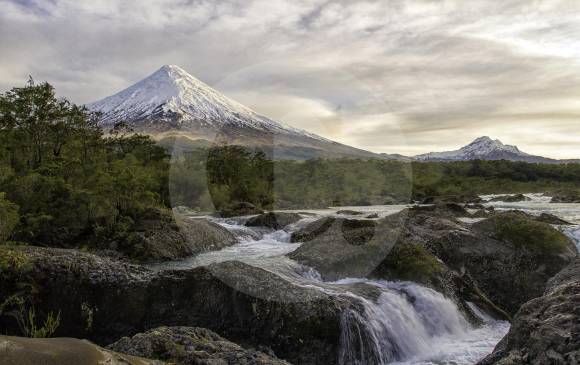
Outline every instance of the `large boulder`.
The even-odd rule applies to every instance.
[[[388,254],[400,234],[400,230],[396,228],[391,229],[381,226],[372,220],[363,220],[329,217],[324,217],[293,233],[291,238],[291,242],[304,242],[298,249],[288,255],[291,258],[316,269],[325,280],[336,280],[348,277],[368,277]]]
[[[482,292],[501,308],[511,315],[515,314],[521,305],[531,299],[540,296],[545,289],[548,280],[573,260],[576,255],[575,246],[567,237],[551,225],[537,221],[534,217],[508,213],[501,213],[472,225],[469,230],[444,230],[431,237],[427,243],[428,247],[451,268],[458,272],[468,274],[475,281]]]
[[[445,229],[461,230],[466,229],[457,222],[424,213],[434,214],[435,209],[410,209],[377,221],[360,220],[326,217],[312,223],[292,235],[292,241],[304,242],[302,246],[287,256],[315,269],[327,280],[336,280],[352,277],[366,277],[375,279],[413,281],[430,287],[453,299],[470,319],[475,319],[467,302],[474,303],[498,319],[508,319],[509,315],[492,303],[478,288],[476,283],[468,277],[464,277],[451,269],[425,246],[426,240],[430,238],[439,239],[438,231]]]
[[[204,218],[194,218],[158,209],[150,209],[139,219],[134,228],[135,234],[128,245],[121,242],[111,242],[109,248],[114,252],[119,252],[133,261],[141,263],[174,260],[195,255],[206,251],[217,250],[237,243],[236,237],[226,229]]]
[[[121,354],[106,350],[87,341],[68,338],[58,338],[50,339],[30,338],[3,336],[0,335],[0,364],[7,365],[98,365],[106,364],[109,365],[164,365],[162,361],[149,360],[128,355]]]
[[[349,299],[332,296],[317,290],[295,285],[268,271],[237,262],[227,262],[189,270],[154,272],[138,266],[73,250],[23,247],[18,249],[32,265],[27,278],[36,288],[31,299],[39,319],[46,318],[49,313],[60,313],[61,322],[54,335],[89,339],[99,344],[109,344],[124,336],[128,336],[160,326],[192,326],[209,328],[238,343],[270,347],[278,356],[298,364],[335,364],[339,353],[342,313],[348,308],[359,305]],[[7,334],[19,334],[20,330],[12,317],[0,317],[0,327]],[[7,279],[22,283],[23,275],[14,275]],[[7,298],[14,293],[2,292],[0,298]],[[2,288],[14,287],[3,283]]]
[[[551,203],[580,203],[580,195],[576,192],[561,192],[554,195],[551,200]]]
[[[234,234],[229,231],[225,228],[215,223],[203,218],[180,217],[176,217],[181,232],[184,236],[188,247],[191,253],[187,256],[190,256],[209,251],[219,250],[238,243],[238,241]]]
[[[243,365],[289,365],[288,363],[259,351],[245,349],[238,345],[227,340],[208,329],[192,327],[161,327],[129,337],[124,337],[106,348],[118,352],[153,359],[163,360],[180,365],[211,365],[220,364]]]
[[[231,205],[221,210],[218,214],[221,217],[227,218],[239,216],[244,216],[251,215],[262,214],[265,212],[261,209],[257,208],[254,204],[246,202],[240,202]]]
[[[245,224],[246,226],[255,227],[265,227],[277,230],[279,230],[302,219],[301,215],[296,213],[278,212],[268,212],[248,219]]]
[[[546,291],[543,296],[532,300],[523,305],[516,315],[508,335],[498,344],[493,353],[480,362],[479,365],[567,365],[580,364],[580,258],[573,263],[549,281]]]
[[[516,202],[522,202],[531,201],[531,198],[528,197],[522,194],[515,194],[513,195],[501,195],[493,198],[488,201],[493,202],[505,202],[509,203]]]
[[[526,213],[499,213],[476,224],[465,224],[455,218],[462,210],[440,205],[436,206],[412,208],[376,221],[354,220],[326,217],[314,222],[293,234],[292,240],[305,243],[288,256],[319,271],[323,278],[333,280],[349,277],[375,277],[392,280],[409,280],[428,285],[448,295],[453,295],[466,301],[477,302],[491,310],[495,317],[504,319],[514,315],[521,305],[529,300],[542,294],[549,279],[574,259],[576,250],[572,242],[563,234],[555,228]]]

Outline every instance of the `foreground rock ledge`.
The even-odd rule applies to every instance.
[[[0,336],[0,364],[5,365],[98,365],[106,364],[109,365],[162,365],[165,363],[158,361],[145,359],[123,354],[116,353],[99,347],[87,341],[68,338],[40,339],[35,339],[18,337]]]
[[[277,356],[296,364],[335,364],[340,350],[341,314],[354,303],[335,298],[316,290],[298,287],[269,272],[237,262],[229,262],[182,271],[154,272],[141,267],[73,250],[20,247],[19,251],[23,253],[32,264],[31,278],[38,291],[35,297],[35,306],[39,318],[45,318],[47,314],[61,312],[61,323],[55,336],[85,338],[102,345],[110,344],[125,336],[130,336],[161,326],[183,326],[208,328],[241,345],[254,347],[263,346],[271,348]],[[21,334],[13,318],[1,317],[0,327],[10,334]],[[16,276],[10,280],[19,281],[22,277]]]
[[[523,305],[515,317],[511,328],[508,334],[498,345],[492,354],[478,364],[481,365],[575,365],[580,364],[580,259],[576,259],[576,261],[550,280],[544,296],[534,299]]]
[[[130,337],[124,337],[107,348],[122,353],[154,359],[168,361],[182,365],[212,365],[221,364],[244,365],[289,365],[289,363],[277,359],[258,351],[245,349],[225,339],[211,331],[203,328],[179,327],[161,327]]]

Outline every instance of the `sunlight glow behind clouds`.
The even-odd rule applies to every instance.
[[[0,0],[0,89],[5,90],[25,81],[28,75],[53,83],[60,94],[80,103],[92,101],[111,94],[148,75],[163,64],[178,64],[195,76],[258,111],[280,120],[342,142],[373,151],[410,154],[456,148],[483,134],[517,145],[524,151],[554,157],[580,157],[580,107],[577,102],[580,98],[580,3],[573,1],[541,1],[511,0],[503,2],[427,1],[392,1],[252,0],[248,1],[172,0],[129,1],[113,0],[80,1],[76,0]]]

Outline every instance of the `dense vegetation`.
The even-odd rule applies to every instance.
[[[409,163],[393,161],[348,159],[296,161],[270,161],[263,152],[232,146],[191,148],[169,156],[166,147],[161,147],[148,137],[133,134],[122,122],[105,136],[97,124],[98,116],[81,107],[55,97],[54,89],[47,83],[36,85],[31,81],[27,86],[14,89],[0,96],[0,241],[12,240],[47,246],[101,248],[106,242],[117,242],[130,251],[134,227],[147,210],[183,206],[203,211],[223,210],[243,201],[264,209],[311,208],[331,206],[406,203],[431,197],[446,199],[463,199],[485,193],[578,191],[580,184],[580,165],[546,165],[499,161],[477,161],[446,163]]]
[[[473,198],[480,194],[543,192],[552,193],[577,194],[580,189],[580,164],[558,165],[503,161],[471,161],[447,163],[412,163],[378,160],[337,159],[333,160],[317,159],[305,161],[268,161],[261,152],[253,152],[236,147],[226,147],[208,151],[201,149],[178,156],[174,160],[170,177],[172,204],[198,208],[202,210],[221,209],[236,202],[248,201],[264,208],[272,206],[279,209],[290,208],[321,208],[331,206],[365,205],[407,203],[414,201],[422,201],[428,198],[463,201]]]
[[[164,150],[147,137],[126,134],[121,124],[106,138],[96,123],[97,116],[63,99],[56,98],[53,88],[47,83],[36,85],[31,81],[27,86],[13,89],[0,97],[0,222],[0,239],[5,240],[11,232],[12,239],[34,244],[67,247],[84,245],[95,246],[106,240],[123,240],[142,212],[151,207],[163,206],[168,198],[167,182],[168,158]]]

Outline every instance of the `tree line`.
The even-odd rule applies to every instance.
[[[203,212],[224,210],[241,202],[249,202],[263,209],[302,209],[346,205],[403,204],[431,197],[473,196],[478,194],[495,193],[578,191],[580,186],[580,164],[555,165],[502,161],[483,161],[414,163],[373,159],[316,159],[305,161],[271,161],[263,151],[236,146],[219,146],[194,148],[171,155],[150,137],[134,134],[122,121],[105,134],[97,124],[99,115],[56,96],[53,87],[47,83],[36,84],[31,80],[26,86],[15,88],[0,95],[0,243],[9,240],[47,246],[102,248],[115,241],[130,250],[135,227],[148,210],[184,206]]]

